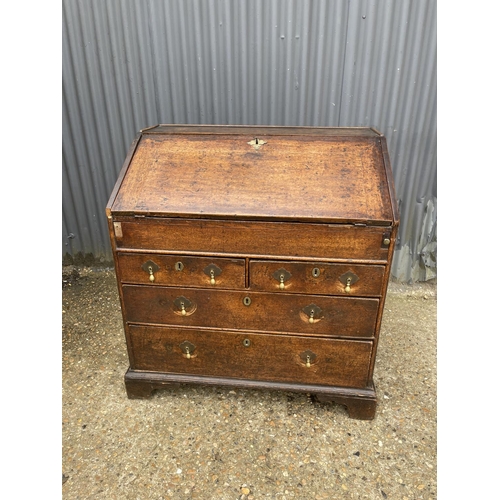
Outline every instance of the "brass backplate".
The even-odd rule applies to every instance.
[[[301,361],[305,364],[309,361],[310,364],[313,364],[315,361],[317,357],[317,355],[313,352],[309,350],[308,350],[301,353],[300,356]]]
[[[355,283],[359,280],[359,277],[351,271],[348,271],[339,277],[339,280],[345,285],[347,285],[348,281],[349,277],[350,279],[350,285],[354,284]]]
[[[281,282],[281,278],[283,275],[283,282],[284,282],[288,281],[291,277],[292,276],[290,272],[283,268],[280,268],[273,273],[273,278],[275,279],[279,282]]]
[[[179,296],[174,300],[174,304],[179,311],[180,311],[184,308],[188,313],[193,310],[193,305],[192,301],[183,296]]]
[[[142,269],[147,272],[148,272],[151,270],[149,269],[150,267],[153,272],[157,272],[160,269],[158,265],[152,261],[151,260],[147,260],[142,266]]]
[[[188,341],[183,341],[179,346],[184,354],[188,354],[186,353],[192,354],[196,348],[196,346],[190,342]]]
[[[315,320],[316,319],[321,319],[323,313],[322,309],[318,306],[314,304],[310,304],[310,305],[304,307],[302,310],[308,318],[309,317],[313,316]],[[310,314],[313,313],[312,315]]]
[[[204,272],[206,275],[211,276],[213,272],[213,276],[219,276],[222,272],[222,270],[216,265],[212,263],[205,267]]]

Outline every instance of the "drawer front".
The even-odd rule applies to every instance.
[[[179,255],[135,254],[118,253],[117,257],[122,282],[172,286],[224,288],[236,289],[245,287],[245,259],[228,259],[195,257]]]
[[[301,382],[307,384],[324,384],[359,388],[366,387],[372,347],[372,343],[368,341],[354,341],[310,338],[306,337],[226,332],[202,331],[161,327],[141,326],[129,326],[130,340],[134,355],[134,369],[139,370],[238,378],[268,381]]]
[[[373,337],[378,310],[379,300],[371,298],[356,298],[330,297],[314,295],[310,296],[295,294],[213,290],[124,285],[123,292],[127,321],[131,323],[145,323],[228,329],[237,329],[323,336]]]
[[[278,261],[250,261],[249,271],[250,275],[250,289],[258,291],[267,291],[293,293],[366,296],[381,296],[385,267],[378,265],[355,265],[333,264],[318,262],[309,263]]]
[[[351,225],[337,225],[300,223],[223,221],[198,219],[166,219],[144,218],[138,219],[121,217],[115,225],[116,244],[118,248],[123,248],[179,252],[220,253],[271,256],[292,256],[310,258],[317,258],[363,260],[379,260],[386,261],[388,257],[388,246],[383,243],[390,227],[362,227]]]

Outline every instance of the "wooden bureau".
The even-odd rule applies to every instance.
[[[345,405],[352,418],[372,419],[376,411],[376,394],[373,382],[374,363],[399,218],[385,137],[371,128],[347,128],[159,125],[141,131],[132,144],[106,209],[120,297],[130,366],[124,377],[128,398],[150,397],[152,391],[176,383],[190,383],[307,392],[320,401],[332,401]]]

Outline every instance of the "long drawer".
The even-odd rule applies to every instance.
[[[225,290],[206,290],[171,287],[128,285],[123,285],[126,320],[131,323],[143,323],[227,329],[232,330],[237,325],[238,329],[333,337],[373,337],[375,329],[379,300],[374,298],[335,297],[279,293],[250,292]]]
[[[221,221],[215,220],[171,218],[160,219],[144,217],[139,219],[121,217],[114,224],[117,248],[180,252],[219,253],[271,256],[282,256],[337,259],[387,261],[388,253],[388,245],[383,242],[388,236],[389,228],[380,226],[367,227],[344,224],[318,224],[283,222],[265,222]]]
[[[256,380],[299,382],[307,384],[325,384],[350,387],[363,387],[367,385],[369,363],[372,349],[372,342],[310,338],[306,337],[229,332],[202,331],[161,327],[130,325],[129,330],[130,340],[133,353],[133,369],[148,371],[251,379]]]

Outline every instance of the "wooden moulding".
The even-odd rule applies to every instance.
[[[375,387],[373,385],[363,389],[351,389],[327,386],[277,382],[268,382],[217,377],[198,376],[136,371],[128,369],[124,378],[128,399],[146,399],[152,396],[154,390],[167,389],[175,385],[191,384],[249,389],[276,390],[311,394],[312,398],[321,403],[328,403],[333,402],[345,406],[351,419],[371,420],[375,417],[377,402]]]

